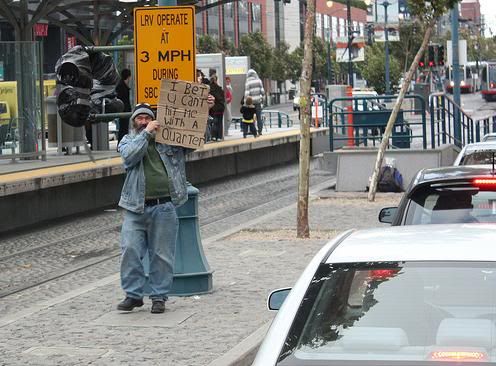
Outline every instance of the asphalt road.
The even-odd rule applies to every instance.
[[[481,119],[486,117],[492,114],[496,114],[496,102],[487,102],[483,100],[480,93],[472,93],[470,94],[462,94],[461,99],[462,109],[474,119]]]

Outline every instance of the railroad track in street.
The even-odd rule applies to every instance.
[[[120,255],[118,235],[121,225],[121,215],[119,211],[115,211],[104,219],[96,218],[104,224],[100,227],[93,227],[78,232],[39,244],[32,244],[16,250],[12,247],[4,251],[0,240],[0,299],[19,294],[36,287],[114,259]],[[216,227],[225,220],[243,220],[243,215],[247,216],[257,215],[256,210],[267,210],[271,207],[276,207],[285,201],[296,202],[290,198],[296,195],[297,189],[296,181],[297,173],[285,174],[275,177],[269,172],[260,174],[264,179],[255,179],[256,183],[252,183],[252,179],[248,179],[245,185],[243,181],[236,181],[231,186],[226,188],[221,186],[217,189],[215,185],[206,186],[204,195],[200,194],[199,214],[201,231],[208,233],[203,239],[207,238],[209,232],[215,232]],[[328,175],[314,174],[312,180],[316,183],[322,183],[329,179]],[[116,224],[105,224],[110,221]],[[268,185],[273,188],[267,190]],[[10,242],[15,243],[15,239]]]

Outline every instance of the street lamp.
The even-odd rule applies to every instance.
[[[388,18],[387,7],[392,4],[390,3],[386,0],[381,4],[380,5],[384,6],[385,12],[384,33],[385,31],[385,66],[386,76],[385,74],[386,80],[386,86],[385,90],[386,94],[390,94],[390,62],[389,51],[388,24],[387,26]]]
[[[351,0],[347,0],[346,4],[348,29],[348,41],[347,45],[348,53],[348,84],[352,87],[354,86],[353,73],[352,53],[351,52],[352,44],[354,36],[353,35],[354,31],[351,16]],[[326,3],[327,7],[333,7],[333,1],[329,0]],[[364,0],[364,3],[368,6],[371,2],[371,0]]]
[[[329,83],[332,83],[332,67],[330,55],[331,55],[331,51],[330,47],[331,37],[330,30],[328,27],[326,35],[327,41],[327,67],[328,79]],[[326,1],[326,5],[328,8],[332,8],[334,4],[334,2],[330,0]],[[347,10],[344,8],[340,8],[342,9],[335,9],[337,10],[326,15],[331,16],[339,11]],[[332,20],[330,25],[332,26]]]

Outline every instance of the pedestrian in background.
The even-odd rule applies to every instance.
[[[228,136],[229,132],[230,124],[231,126],[232,116],[231,104],[233,97],[233,91],[231,85],[231,81],[230,77],[226,77],[225,80],[225,103],[226,105],[224,119],[224,136]]]
[[[130,91],[131,71],[126,68],[121,71],[121,78],[116,86],[115,90],[117,97],[123,102],[124,106],[123,112],[131,112]],[[125,135],[129,133],[129,119],[125,118],[120,118],[119,121],[118,140],[118,144]]]
[[[255,106],[258,131],[258,135],[262,135],[263,126],[262,113],[262,105],[265,92],[263,84],[256,71],[250,68],[247,73],[247,78],[245,84],[245,90],[244,97],[251,97]]]
[[[148,104],[139,104],[134,109],[130,120],[132,127],[130,134],[125,135],[119,145],[119,150],[123,159],[126,172],[126,176],[118,206],[125,208],[124,219],[121,232],[121,247],[122,251],[120,272],[121,276],[121,286],[127,297],[116,308],[122,311],[130,311],[137,307],[143,306],[143,299],[146,283],[146,278],[143,263],[144,256],[149,254],[149,271],[148,282],[151,293],[149,295],[152,302],[151,313],[161,313],[165,312],[165,302],[172,285],[176,242],[179,223],[175,208],[186,202],[188,197],[185,170],[185,153],[190,150],[182,147],[169,145],[156,142],[154,136],[160,124],[155,120],[154,112]]]
[[[224,92],[222,88],[218,83],[217,75],[213,75],[210,79],[210,93],[215,99],[214,105],[209,111],[209,115],[213,118],[212,125],[212,129],[211,134],[214,141],[222,140],[223,136],[223,118],[225,107],[225,101]]]
[[[255,137],[257,137],[257,130],[255,126],[256,118],[256,108],[251,97],[246,97],[244,100],[244,105],[240,108],[240,112],[242,115],[242,120],[241,125],[244,139],[246,137],[249,129],[251,134]]]

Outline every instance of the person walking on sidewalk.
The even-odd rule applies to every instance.
[[[121,232],[121,247],[122,251],[120,271],[121,277],[121,286],[126,295],[125,299],[117,305],[117,310],[130,311],[134,308],[143,306],[143,298],[147,279],[142,261],[145,255],[149,255],[149,270],[148,283],[152,302],[151,313],[161,313],[165,312],[165,302],[172,285],[177,233],[179,224],[175,208],[186,202],[188,198],[185,171],[185,154],[189,149],[156,142],[154,137],[159,125],[155,118],[154,112],[148,104],[139,104],[134,109],[130,120],[132,127],[131,132],[123,138],[119,145],[119,151],[123,159],[126,172],[126,176],[118,206],[125,208],[124,219]]]
[[[115,89],[117,97],[123,102],[124,106],[123,112],[131,112],[130,93],[130,88],[129,84],[131,79],[131,71],[126,68],[121,71],[121,78],[117,85]],[[126,118],[120,118],[119,121],[118,140],[118,144],[125,135],[129,133],[129,120]]]
[[[232,114],[231,105],[233,97],[233,90],[231,85],[231,81],[230,77],[227,76],[225,79],[225,103],[226,105],[224,119],[224,136],[228,136],[229,134],[229,130],[232,120]]]
[[[246,138],[248,132],[248,128],[250,129],[250,133],[255,137],[257,137],[257,131],[255,126],[256,118],[256,109],[254,105],[251,97],[245,97],[245,104],[240,108],[240,112],[242,115],[242,124],[241,126],[244,138]]]
[[[210,79],[210,94],[215,97],[215,101],[213,107],[209,109],[209,115],[213,118],[211,136],[213,141],[218,141],[222,140],[223,136],[223,118],[225,107],[225,100],[224,91],[218,83],[217,77],[214,73]]]
[[[263,126],[262,113],[262,105],[265,92],[263,84],[256,71],[250,68],[247,73],[247,78],[245,84],[245,92],[244,94],[245,98],[251,97],[255,106],[258,131],[258,135],[262,135]]]

